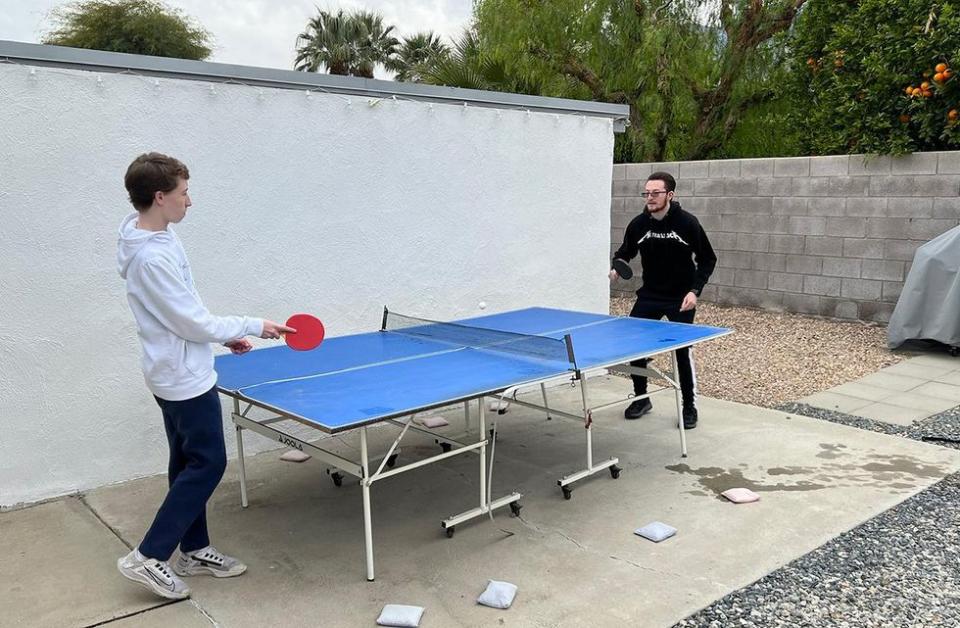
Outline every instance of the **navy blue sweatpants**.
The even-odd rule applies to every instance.
[[[219,396],[215,387],[198,397],[181,401],[171,401],[155,398],[162,411],[170,453],[168,470],[169,490],[153,522],[138,549],[145,557],[167,561],[179,544],[182,552],[194,551],[209,545],[206,517],[206,504],[222,477],[226,464],[226,456]]]

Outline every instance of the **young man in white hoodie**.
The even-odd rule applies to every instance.
[[[157,152],[138,156],[127,169],[124,182],[136,212],[127,216],[119,228],[118,271],[126,283],[127,298],[135,317],[142,348],[141,365],[147,385],[161,409],[170,450],[168,492],[141,544],[117,562],[121,574],[166,598],[183,599],[190,591],[179,576],[202,575],[225,577],[240,575],[247,568],[241,561],[223,554],[210,545],[205,515],[206,503],[221,479],[227,461],[211,343],[222,343],[238,355],[253,348],[245,335],[274,339],[295,330],[266,319],[233,316],[213,316],[204,306],[195,287],[185,252],[171,225],[181,222],[191,204],[187,186],[190,171],[180,161]],[[172,570],[168,562],[178,545],[181,550]]]

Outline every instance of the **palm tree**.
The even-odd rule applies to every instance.
[[[405,38],[397,50],[393,63],[387,68],[396,71],[395,81],[423,82],[422,72],[448,56],[451,49],[441,41],[440,36],[430,32],[422,32]]]
[[[357,23],[356,29],[359,35],[358,60],[353,74],[367,78],[373,78],[374,65],[379,64],[389,68],[393,63],[400,43],[391,33],[395,30],[393,26],[384,27],[382,15],[368,11],[358,11],[352,15],[352,19]]]
[[[544,90],[543,81],[530,72],[526,72],[508,61],[503,54],[485,48],[476,31],[472,29],[466,29],[448,54],[432,63],[422,65],[420,69],[421,81],[428,84],[483,90],[530,94],[542,94]]]
[[[295,70],[316,72],[325,67],[330,74],[351,75],[372,78],[374,69],[378,63],[387,67],[392,64],[399,42],[392,34],[394,26],[384,27],[382,16],[373,12],[361,11],[346,13],[341,9],[335,14],[318,9],[317,16],[309,20],[305,31],[297,36]]]

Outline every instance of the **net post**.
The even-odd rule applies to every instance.
[[[386,329],[387,320],[388,316],[388,309],[385,305],[383,309],[382,322],[381,331],[385,331]]]
[[[574,369],[577,370],[577,368],[573,346],[572,337],[570,334],[565,334],[563,338],[564,342],[566,346],[568,357],[569,362],[572,364]]]

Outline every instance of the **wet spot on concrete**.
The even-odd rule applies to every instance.
[[[817,458],[834,459],[846,455],[846,452],[840,451],[846,449],[846,445],[838,444],[820,443],[821,452],[817,454]]]
[[[667,465],[666,469],[677,473],[696,476],[700,486],[721,499],[720,493],[731,488],[747,488],[755,492],[792,491],[811,491],[823,489],[827,485],[806,481],[801,481],[789,484],[783,483],[770,484],[748,478],[738,469],[724,469],[717,467],[703,467],[695,469],[686,464]]]
[[[927,464],[914,458],[903,456],[886,456],[874,455],[870,458],[883,460],[883,462],[875,462],[862,465],[862,469],[872,472],[878,476],[882,474],[890,474],[911,475],[915,477],[938,478],[943,477],[946,473],[940,466]]]
[[[868,461],[846,462],[842,463],[828,462],[818,466],[808,467],[794,465],[768,468],[761,479],[748,478],[741,468],[703,467],[693,468],[685,464],[670,465],[665,468],[676,473],[695,477],[700,488],[715,496],[730,488],[747,488],[756,492],[791,491],[813,491],[831,487],[835,488],[856,486],[901,489],[914,488],[913,481],[921,478],[940,479],[948,473],[948,468],[902,454],[884,455],[874,453],[866,455]],[[832,459],[842,456],[852,457],[855,452],[851,452],[845,445],[820,443],[821,452],[816,457]],[[770,480],[779,476],[807,476],[791,482]]]
[[[772,476],[783,475],[794,475],[809,474],[811,470],[800,467],[793,466],[789,467],[781,467],[767,469],[767,474]]]

